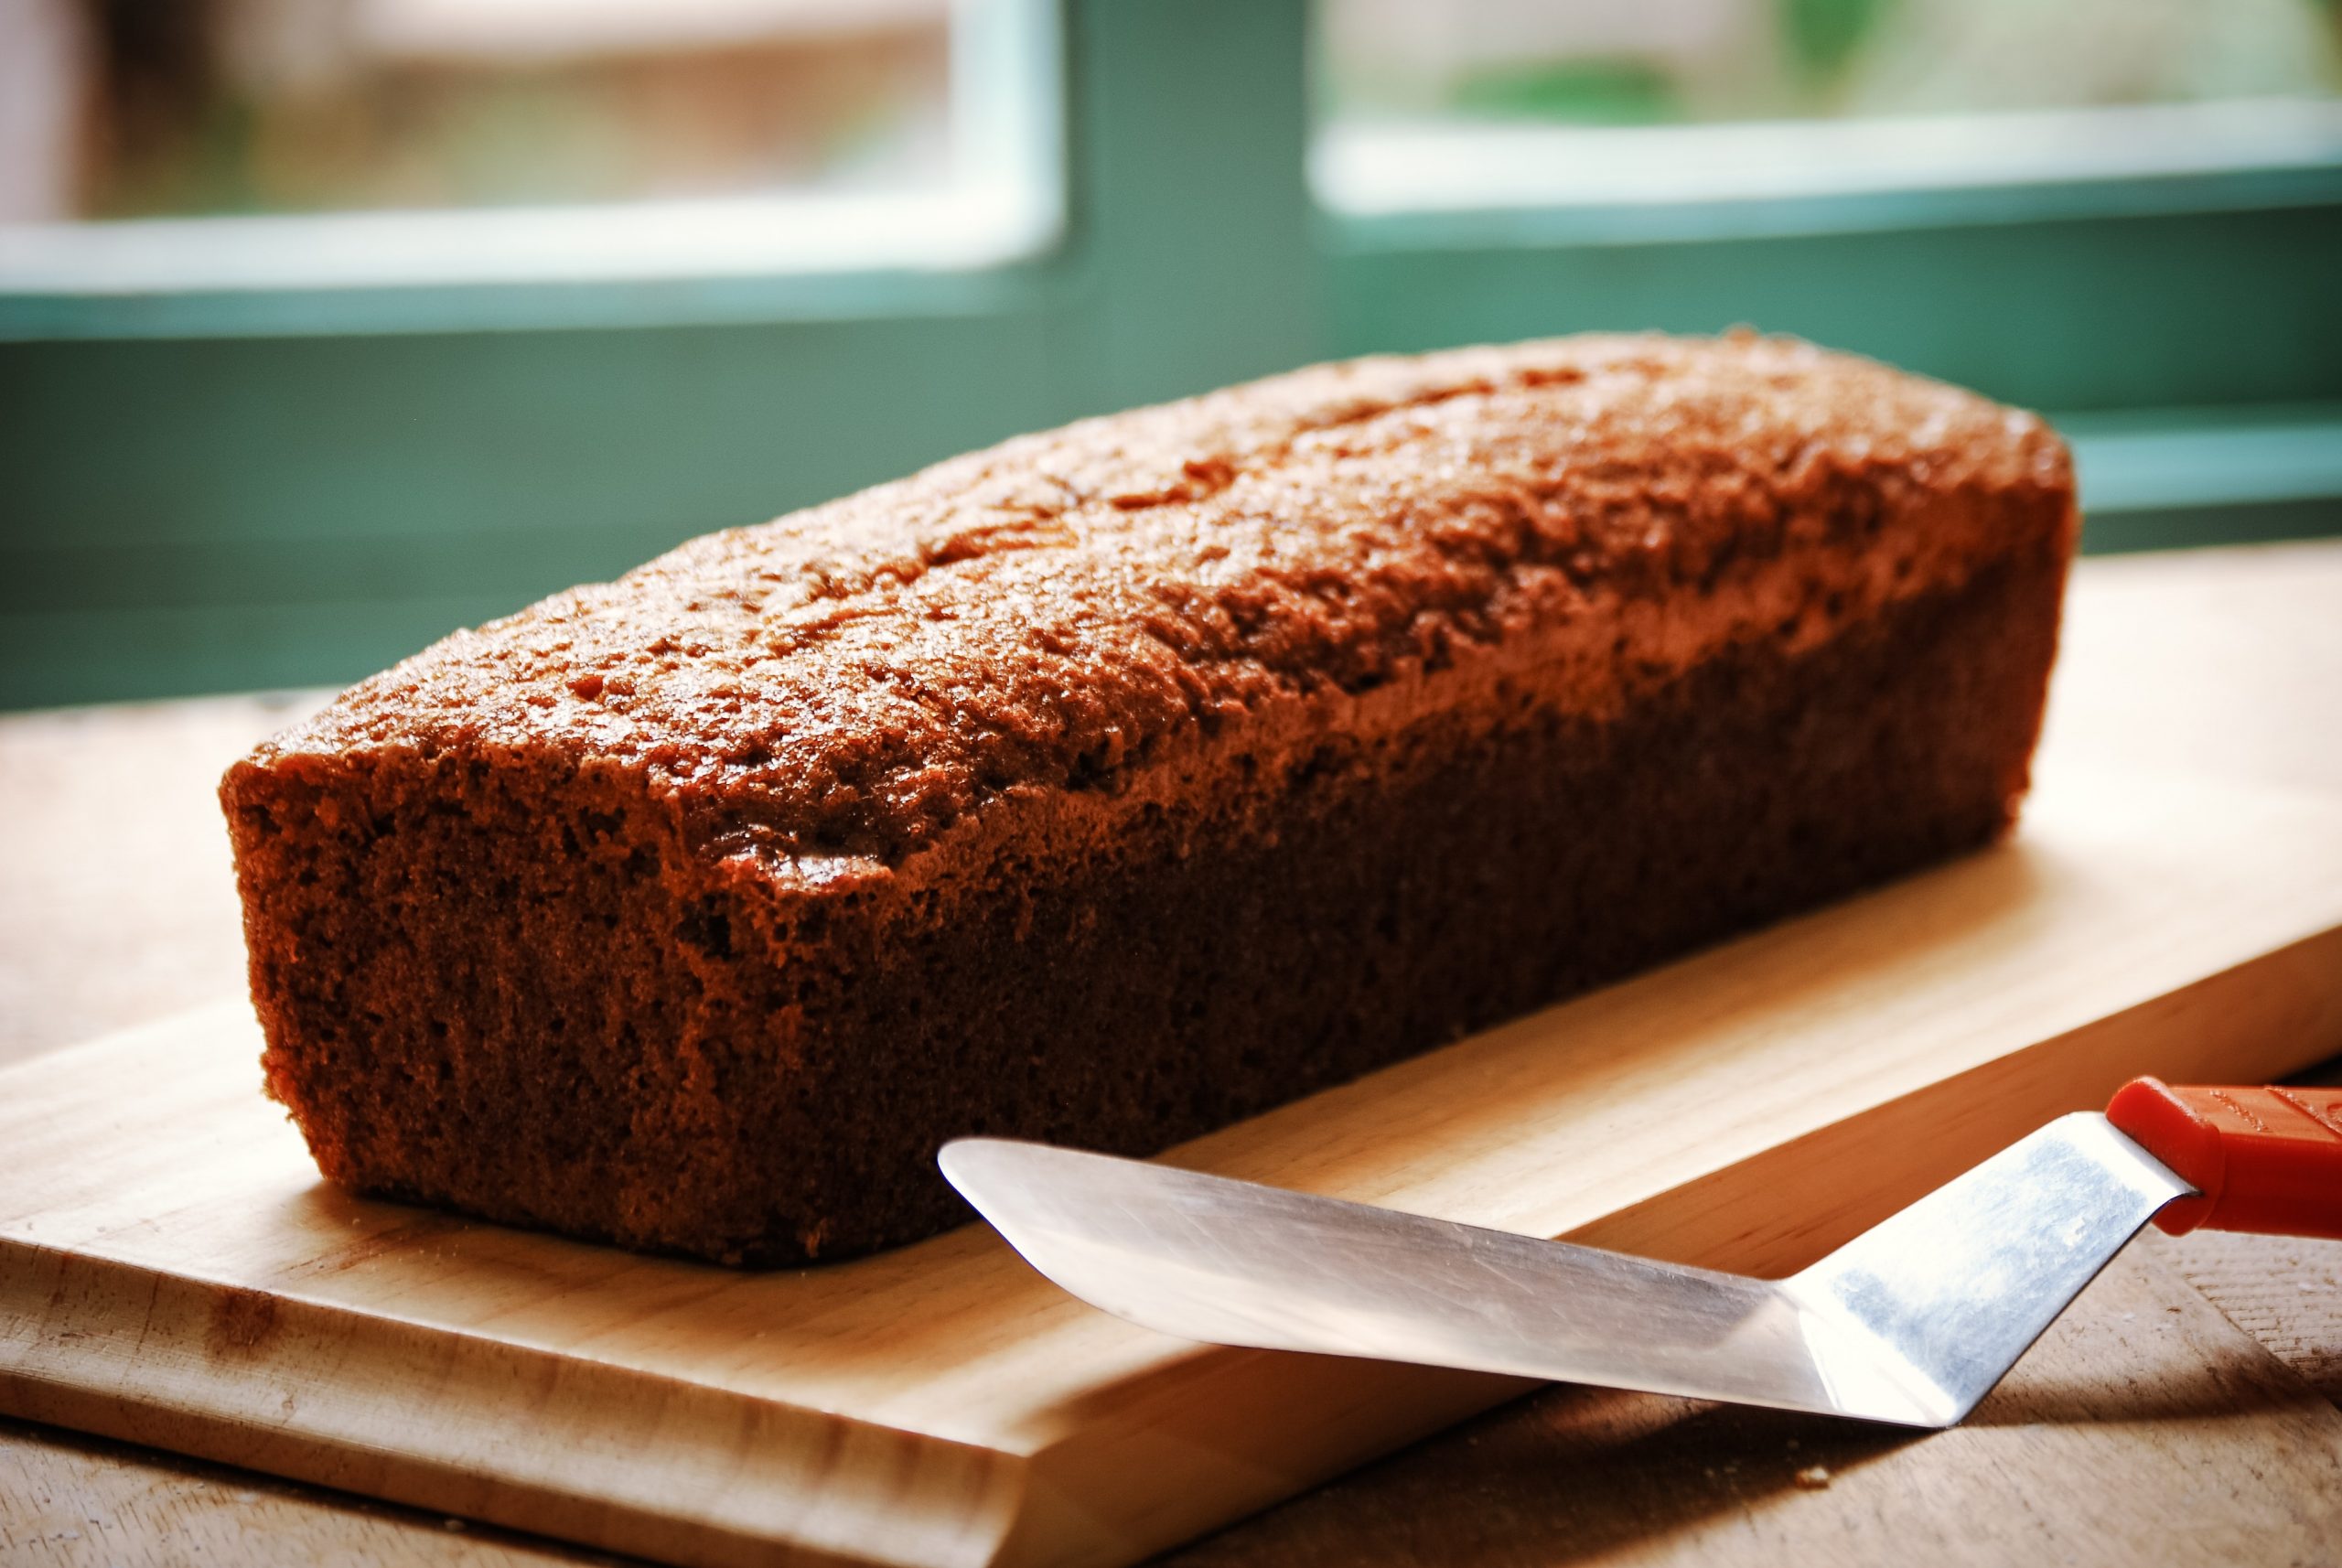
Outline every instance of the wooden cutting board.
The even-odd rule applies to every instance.
[[[1123,1563],[1232,1519],[1517,1391],[1506,1380],[1318,1358],[1191,1347],[1121,1324],[1055,1292],[980,1228],[857,1263],[755,1275],[650,1259],[349,1197],[318,1183],[294,1131],[258,1092],[257,1031],[242,1005],[222,1005],[0,1072],[0,1410],[622,1551],[696,1565],[830,1558],[881,1563]],[[2015,843],[1483,1035],[1180,1148],[1176,1163],[1479,1223],[1761,1273],[1793,1269],[2057,1112],[2098,1103],[2126,1076],[2260,1079],[2342,1051],[2342,801],[2239,786],[2049,768]]]

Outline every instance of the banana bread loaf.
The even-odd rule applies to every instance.
[[[270,1090],[292,1111],[326,1176],[354,1188],[638,1247],[760,1264],[850,1254],[932,1232],[963,1213],[931,1163],[940,1141],[979,1132],[1145,1152],[1742,929],[1994,839],[2025,789],[2077,521],[2066,450],[2038,420],[1956,390],[1789,340],[1590,338],[1333,365],[1018,440],[774,522],[695,540],[612,584],[580,587],[423,651],[241,761],[225,779]]]

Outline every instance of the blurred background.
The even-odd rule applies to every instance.
[[[758,521],[1010,434],[1338,355],[1602,328],[1761,327],[1869,353],[2050,413],[2077,442],[2094,551],[2342,532],[2342,0],[0,0],[0,707],[342,682],[571,582],[611,575],[698,532]]]

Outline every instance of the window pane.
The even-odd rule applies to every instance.
[[[2342,89],[2342,6],[2326,0],[1320,0],[1321,90],[1335,118],[1461,118],[1612,125],[1944,113],[2199,102],[2207,100],[2332,95]]]
[[[790,188],[899,188],[940,183],[946,175],[950,0],[0,0],[0,220],[534,206],[748,195]]]

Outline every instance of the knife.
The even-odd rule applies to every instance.
[[[2125,1085],[2105,1112],[2062,1116],[1786,1280],[1749,1278],[1071,1149],[985,1137],[951,1142],[938,1156],[944,1176],[1035,1269],[1089,1304],[1150,1329],[1207,1343],[1380,1359],[1849,1416],[1921,1427],[1950,1426],[1971,1412],[2081,1289],[2150,1218],[2175,1235],[2197,1228],[2342,1238],[2342,1088],[2173,1088],[2149,1077]]]

